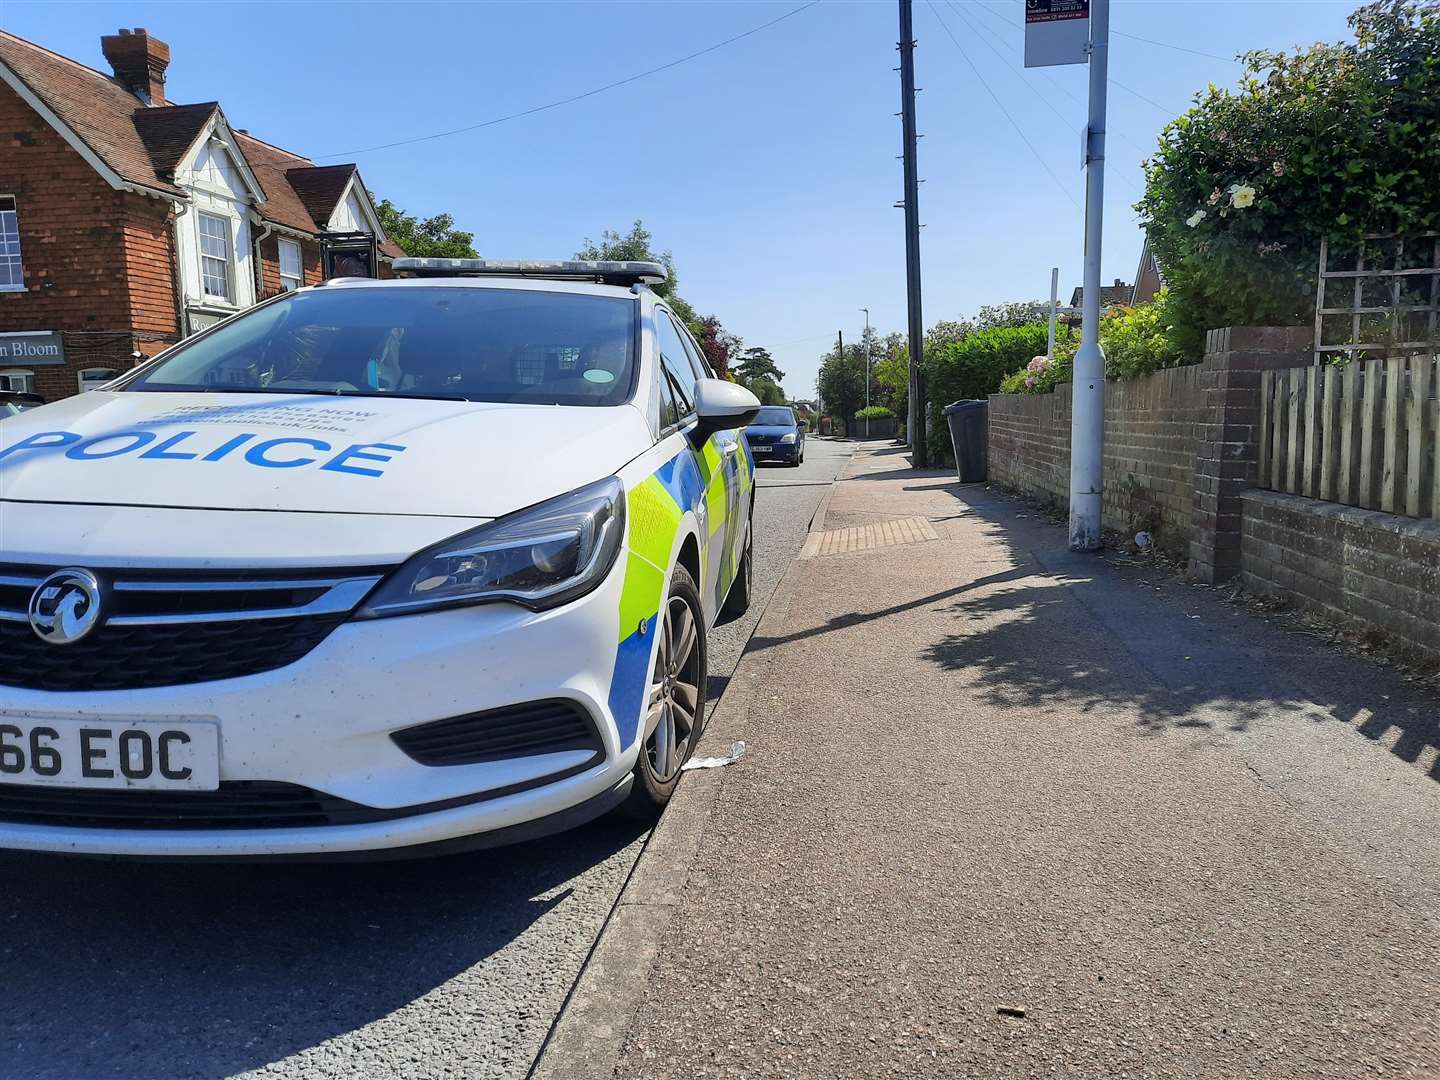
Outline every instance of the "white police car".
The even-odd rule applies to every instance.
[[[667,801],[705,720],[706,632],[723,608],[744,609],[749,599],[753,463],[738,431],[759,407],[744,388],[716,379],[684,327],[648,287],[665,276],[655,263],[510,263],[412,259],[395,264],[410,280],[335,282],[286,294],[205,331],[103,389],[0,421],[0,848],[116,855],[230,857],[434,851],[511,841],[573,825],[622,802],[651,813]]]

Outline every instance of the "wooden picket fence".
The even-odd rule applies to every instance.
[[[1262,488],[1412,517],[1440,520],[1440,356],[1400,356],[1335,366],[1328,364],[1263,372],[1259,481]]]

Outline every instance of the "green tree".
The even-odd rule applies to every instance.
[[[777,385],[783,382],[785,375],[778,367],[768,350],[762,347],[752,347],[745,350],[734,366],[735,374],[747,384],[764,377]]]
[[[822,358],[818,381],[825,412],[847,422],[864,406],[865,392],[865,356],[858,345],[850,345],[842,353],[838,347],[833,348]]]
[[[1047,322],[1049,315],[1049,301],[1030,300],[1017,302],[1006,302],[981,306],[974,321],[975,330],[984,330],[1002,327],[1018,327],[1037,322]]]
[[[889,336],[896,339],[892,344],[888,339],[884,356],[872,364],[872,381],[879,392],[878,396],[879,402],[887,407],[897,416],[904,417],[908,415],[909,371],[909,349],[900,339],[899,334]]]
[[[785,394],[779,385],[770,378],[762,376],[751,380],[747,380],[745,384],[756,396],[763,405],[784,405],[786,401]]]
[[[1331,251],[1353,255],[1367,233],[1415,235],[1440,228],[1440,6],[1418,0],[1382,0],[1352,13],[1353,43],[1315,45],[1292,53],[1256,51],[1246,55],[1246,70],[1235,90],[1211,87],[1161,133],[1157,150],[1146,164],[1146,194],[1136,206],[1175,299],[1177,342],[1192,361],[1202,355],[1205,330],[1231,324],[1308,324],[1314,317],[1315,275],[1321,241],[1328,238]]]
[[[653,247],[653,235],[638,218],[625,235],[609,229],[603,231],[598,241],[587,237],[575,255],[575,259],[607,261],[647,261],[658,262],[666,268],[668,280],[652,287],[655,293],[670,300],[687,324],[696,318],[693,308],[679,300],[677,293],[678,281],[672,254],[669,250],[656,252]],[[679,304],[683,304],[684,310],[680,310]]]
[[[462,258],[480,257],[473,245],[474,234],[456,229],[452,215],[444,213],[421,220],[395,206],[388,198],[376,205],[377,214],[385,234],[411,257]]]

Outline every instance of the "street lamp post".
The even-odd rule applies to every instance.
[[[870,422],[871,418],[869,412],[870,405],[871,361],[870,326],[870,317],[868,308],[860,308],[865,315],[865,331],[864,335],[865,351],[866,389],[866,408],[867,412],[865,430],[867,440],[870,434]]]

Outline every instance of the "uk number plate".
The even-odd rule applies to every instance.
[[[773,446],[769,445],[756,445],[752,444],[751,447],[752,453],[762,454],[771,452],[773,450]]]
[[[0,783],[88,788],[211,790],[218,789],[219,726],[212,722],[133,721],[54,719],[41,717],[0,715]]]

